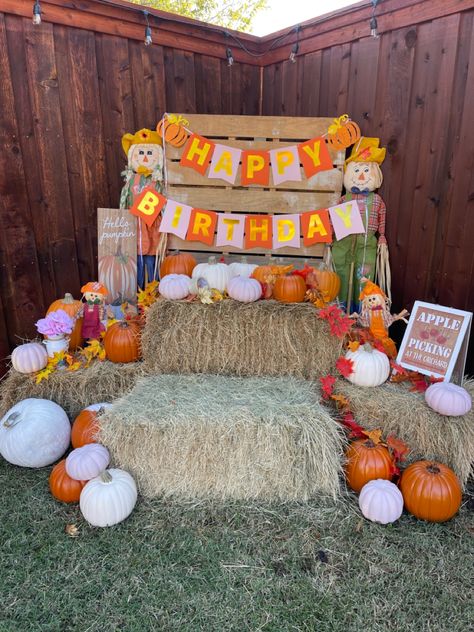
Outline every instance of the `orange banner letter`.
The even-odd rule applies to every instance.
[[[191,134],[183,151],[180,163],[181,166],[191,167],[199,173],[203,175],[205,174],[212,156],[215,146],[213,142],[196,134]]]

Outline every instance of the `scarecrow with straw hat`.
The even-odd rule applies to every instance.
[[[109,316],[113,316],[105,305],[106,298],[109,292],[107,288],[102,284],[96,281],[91,281],[80,288],[85,302],[82,308],[81,313],[83,319],[82,328],[82,337],[88,340],[99,339],[101,334],[106,328],[106,323]]]
[[[386,149],[379,146],[380,140],[376,138],[361,137],[352,149],[351,154],[345,163],[343,184],[347,192],[340,201],[345,202],[357,200],[365,230],[364,234],[354,234],[335,242],[332,247],[332,255],[335,268],[341,279],[341,287],[339,295],[340,302],[347,307],[347,314],[358,307],[359,297],[363,278],[375,280],[376,266],[379,281],[385,291],[390,295],[390,274],[388,260],[388,249],[385,234],[386,208],[384,201],[375,191],[381,186],[383,179],[380,167],[385,157]]]
[[[120,209],[129,209],[133,204],[136,197],[148,186],[152,186],[161,194],[163,187],[163,160],[162,139],[157,132],[144,128],[134,134],[128,133],[122,137],[122,146],[127,158],[127,168],[122,174],[125,181],[120,198]],[[166,233],[159,233],[160,217],[155,221],[153,225],[149,226],[139,218],[138,223],[137,246],[137,279],[139,288],[143,288],[145,284],[145,271],[146,269],[148,283],[158,278],[157,270],[158,266],[157,255],[160,256],[166,250]]]

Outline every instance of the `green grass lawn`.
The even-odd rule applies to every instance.
[[[472,587],[474,568],[472,552],[472,499],[466,496],[459,516],[445,524],[427,524],[404,514],[398,523],[384,528],[361,519],[355,495],[349,495],[337,504],[325,498],[310,503],[272,506],[243,503],[214,504],[209,502],[188,504],[166,501],[147,502],[141,499],[131,517],[121,525],[106,529],[91,528],[83,521],[78,507],[59,504],[49,494],[47,482],[50,468],[34,471],[10,466],[2,460],[0,466],[2,497],[0,523],[1,544],[0,609],[0,632],[68,631],[96,632],[165,630],[170,631],[335,631],[441,631],[451,632],[472,630],[474,618]],[[66,524],[75,524],[80,532],[74,539],[65,533]]]

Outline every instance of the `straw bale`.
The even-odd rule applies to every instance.
[[[14,404],[23,399],[32,397],[49,399],[59,404],[72,419],[85,407],[94,403],[103,402],[111,402],[133,388],[138,378],[143,375],[144,371],[143,363],[116,364],[108,361],[98,362],[91,363],[90,367],[73,372],[61,371],[56,371],[39,384],[35,384],[33,376],[22,374],[12,369],[0,383],[0,416],[4,415]]]
[[[392,434],[403,440],[410,448],[409,462],[422,458],[439,460],[449,465],[458,475],[463,485],[467,483],[468,478],[474,471],[474,410],[461,417],[448,417],[440,415],[427,406],[424,399],[424,394],[410,391],[408,385],[388,383],[376,388],[357,387],[342,379],[336,383],[335,392],[342,394],[349,399],[356,419],[359,424],[368,429],[381,428],[385,437]],[[474,379],[466,381],[463,385],[474,398]]]
[[[117,401],[100,419],[99,441],[109,448],[115,465],[130,471],[136,479],[142,494],[148,497],[175,495],[182,498],[201,497],[278,500],[297,499],[305,500],[321,491],[335,496],[338,492],[344,439],[339,426],[320,403],[313,384],[292,378],[244,378],[204,375],[162,375],[140,379],[132,392]]]
[[[302,378],[313,379],[328,373],[341,353],[341,342],[330,334],[327,323],[317,318],[315,308],[309,304],[284,304],[273,301],[260,301],[250,304],[245,304],[229,299],[209,306],[198,302],[168,301],[163,299],[155,303],[148,313],[142,340],[143,357],[149,373],[159,374],[174,373],[182,374],[197,373],[244,376],[275,376],[290,375]]]

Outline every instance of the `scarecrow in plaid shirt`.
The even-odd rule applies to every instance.
[[[334,266],[341,279],[339,299],[343,305],[347,307],[348,313],[358,308],[360,295],[363,283],[362,278],[374,280],[378,252],[382,253],[388,266],[387,242],[385,236],[386,207],[384,201],[375,191],[381,186],[383,178],[380,166],[385,157],[386,149],[379,147],[379,139],[362,137],[353,147],[350,157],[346,160],[344,178],[345,195],[341,198],[341,202],[357,200],[365,230],[364,234],[351,235],[333,243],[332,250]]]

